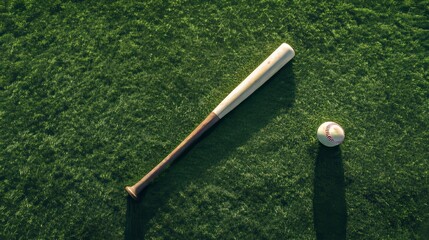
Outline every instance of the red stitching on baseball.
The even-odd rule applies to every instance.
[[[338,143],[340,143],[340,141],[335,141],[335,140],[329,133],[329,129],[330,131],[331,126],[336,125],[335,123],[330,123],[332,124],[327,125],[325,131],[326,138],[331,142]]]

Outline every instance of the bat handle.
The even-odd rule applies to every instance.
[[[220,119],[216,114],[212,112],[208,115],[204,121],[200,123],[200,125],[189,134],[178,146],[166,157],[154,168],[142,178],[142,179],[132,186],[125,187],[125,189],[129,194],[129,195],[135,199],[138,199],[138,194],[157,176],[176,159],[184,152],[198,139]]]

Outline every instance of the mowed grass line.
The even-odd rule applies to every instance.
[[[126,237],[202,239],[253,238],[283,239],[287,238],[314,239],[317,234],[335,234],[345,229],[348,239],[421,239],[428,234],[429,209],[427,204],[429,167],[427,150],[428,140],[427,1],[377,2],[354,1],[350,3],[307,1],[296,2],[266,1],[208,3],[191,1],[147,1],[143,3],[92,1],[43,1],[7,1],[0,4],[0,226],[0,239],[68,238],[89,239],[116,239]],[[128,201],[123,186],[134,183],[161,160],[243,79],[282,42],[290,43],[296,51],[295,59],[250,98],[224,119],[198,144],[163,174],[145,191],[141,202]],[[330,155],[319,148],[315,135],[318,124],[328,120],[338,121],[346,130],[346,140],[336,154]],[[345,203],[346,218],[335,224],[326,223],[321,207],[340,211]],[[329,200],[340,205],[330,207]]]

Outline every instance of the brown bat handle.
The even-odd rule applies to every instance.
[[[205,120],[184,139],[176,148],[155,167],[151,171],[145,175],[142,179],[132,186],[125,187],[125,189],[134,199],[138,199],[138,194],[160,173],[170,164],[176,159],[185,151],[199,138],[218,121],[221,119],[213,112],[207,116]]]

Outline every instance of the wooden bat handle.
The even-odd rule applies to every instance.
[[[170,164],[176,159],[194,143],[198,139],[220,119],[216,114],[212,112],[208,115],[204,121],[200,123],[200,125],[189,134],[178,146],[166,157],[154,168],[142,178],[142,179],[132,186],[125,187],[125,189],[134,199],[138,199],[138,194],[161,172]]]

